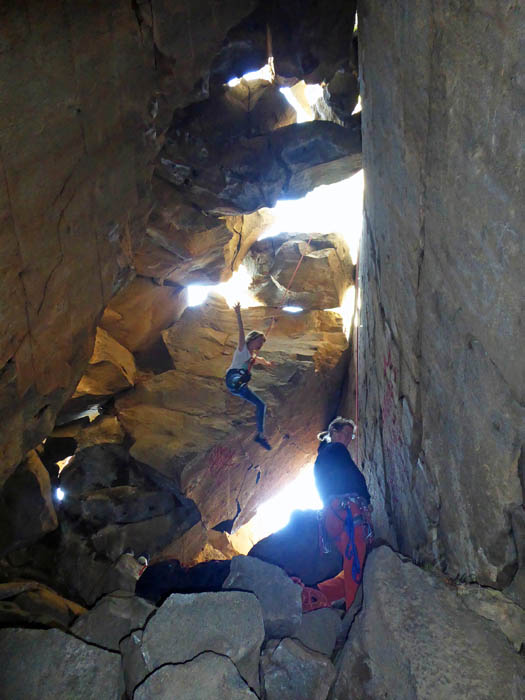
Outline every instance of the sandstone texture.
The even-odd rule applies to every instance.
[[[0,414],[4,430],[0,441],[1,483],[31,449],[50,433],[58,411],[73,392],[92,352],[96,324],[105,306],[127,276],[151,206],[149,192],[154,158],[163,146],[163,137],[175,110],[205,96],[206,76],[228,30],[254,9],[255,2],[199,0],[189,9],[186,2],[137,4],[116,0],[88,9],[51,1],[42,15],[40,3],[30,0],[22,11],[11,5],[1,13],[4,33],[0,107],[0,136],[2,171],[0,190],[0,215],[2,220],[0,310],[4,331],[0,346]]]
[[[274,367],[254,370],[251,386],[268,405],[266,432],[273,447],[272,452],[264,452],[252,441],[255,431],[253,407],[227,392],[223,378],[230,363],[238,337],[235,316],[220,297],[212,294],[202,306],[188,309],[177,323],[162,334],[175,368],[146,380],[116,402],[118,419],[133,441],[130,452],[132,458],[151,467],[165,485],[174,485],[197,505],[205,525],[212,527],[230,519],[238,528],[251,518],[257,506],[302,467],[309,455],[314,453],[315,435],[332,411],[345,362],[346,340],[341,328],[340,317],[332,313],[312,312],[295,317],[288,315],[279,318],[264,349],[264,356],[275,363]],[[267,310],[258,306],[243,313],[246,328],[266,328],[272,322]]]
[[[342,654],[337,664],[338,675],[331,695],[332,699],[383,697],[444,699],[453,697],[472,698],[521,698],[525,689],[525,661],[493,624],[472,612],[456,594],[454,588],[432,574],[426,573],[384,546],[369,554],[364,574],[364,600],[362,610],[355,620]]]
[[[74,698],[80,700],[115,700],[119,695],[120,671],[120,658],[118,654],[96,648],[58,630],[2,629],[0,633],[0,651],[4,660],[9,659],[9,663],[3,663],[0,669],[0,682],[4,698],[26,698],[30,700],[60,698]]]
[[[249,290],[266,306],[295,305],[307,309],[328,309],[340,306],[344,295],[352,280],[352,268],[348,247],[338,235],[306,234],[281,234],[274,237],[263,240],[253,245],[244,261],[244,265],[254,276]],[[296,272],[300,259],[301,263]]]
[[[524,69],[521,39],[525,26],[524,9],[506,1],[495,10],[491,3],[397,3],[368,0],[362,4],[359,23],[365,179],[365,226],[360,255],[360,277],[363,300],[359,345],[360,463],[364,464],[374,503],[377,531],[414,558],[440,563],[450,575],[500,588],[509,584],[517,569],[517,546],[510,519],[511,511],[523,503],[523,446],[525,442],[525,358],[523,354],[523,280],[525,197],[523,191],[523,154],[515,146],[525,127],[524,95],[516,88]]]
[[[302,620],[301,589],[280,568],[261,561],[253,557],[237,556],[231,560],[230,572],[223,584],[223,589],[242,590],[254,593],[258,600],[261,607],[266,639],[279,639],[283,637],[292,636],[297,630]]]

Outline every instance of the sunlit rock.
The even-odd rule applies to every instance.
[[[348,248],[343,239],[334,234],[327,235],[317,234],[283,234],[260,241],[252,246],[243,264],[253,276],[250,291],[267,306],[295,305],[305,309],[326,309],[340,306],[348,286],[352,283],[353,271]]]
[[[150,279],[137,277],[127,287],[114,297],[106,308],[99,325],[132,353],[139,353],[150,349],[158,339],[160,331],[172,325],[180,316],[186,307],[186,292],[179,287],[157,285]]]
[[[50,588],[36,581],[20,580],[0,584],[0,620],[2,625],[16,626],[57,627],[65,630],[77,617],[86,613],[86,609],[74,602],[63,597]]]
[[[255,369],[251,386],[268,404],[267,433],[274,450],[264,453],[253,440],[255,432],[254,412],[251,406],[228,393],[223,380],[238,339],[235,315],[220,297],[211,295],[203,306],[188,309],[177,324],[162,335],[176,368],[146,380],[117,401],[116,408],[119,420],[133,441],[130,454],[176,484],[186,496],[196,503],[207,527],[232,519],[237,527],[251,518],[257,506],[295,474],[316,451],[316,434],[334,410],[338,389],[346,359],[346,341],[339,316],[333,313],[317,312],[279,318],[275,324],[262,355],[276,364],[272,369]],[[272,320],[267,308],[257,307],[244,311],[245,327],[267,329]]]
[[[108,332],[99,327],[97,331],[94,350],[88,366],[77,387],[73,399],[87,395],[100,396],[111,395],[134,385],[136,370],[135,364],[132,354],[123,346],[110,336]]]

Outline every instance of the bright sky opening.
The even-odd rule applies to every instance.
[[[284,527],[288,524],[291,514],[294,510],[319,509],[323,507],[316,488],[313,473],[313,464],[304,467],[298,477],[284,488],[277,494],[259,507],[255,516],[248,524],[251,540],[255,542]]]

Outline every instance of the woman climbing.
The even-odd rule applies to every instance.
[[[338,417],[329,424],[327,431],[318,434],[318,438],[321,442],[314,468],[314,476],[319,495],[324,504],[323,525],[326,534],[335,544],[338,550],[343,556],[343,571],[336,577],[317,584],[317,589],[326,597],[328,604],[344,597],[347,610],[353,602],[361,580],[367,549],[372,543],[373,532],[370,520],[370,495],[363,475],[351,457],[347,448],[355,436],[355,425],[352,420]]]
[[[256,394],[249,389],[247,385],[251,378],[251,369],[255,363],[270,367],[274,364],[256,355],[266,340],[265,336],[261,331],[252,330],[245,336],[240,306],[238,302],[234,307],[237,319],[239,334],[238,344],[235,350],[232,362],[225,377],[226,385],[232,395],[237,396],[255,405],[256,409],[257,433],[254,440],[268,451],[272,449],[264,434],[264,425],[266,405]]]

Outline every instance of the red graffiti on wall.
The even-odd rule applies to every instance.
[[[220,474],[233,464],[233,459],[235,454],[235,450],[221,445],[217,445],[209,452],[209,467],[212,474],[216,475]]]

